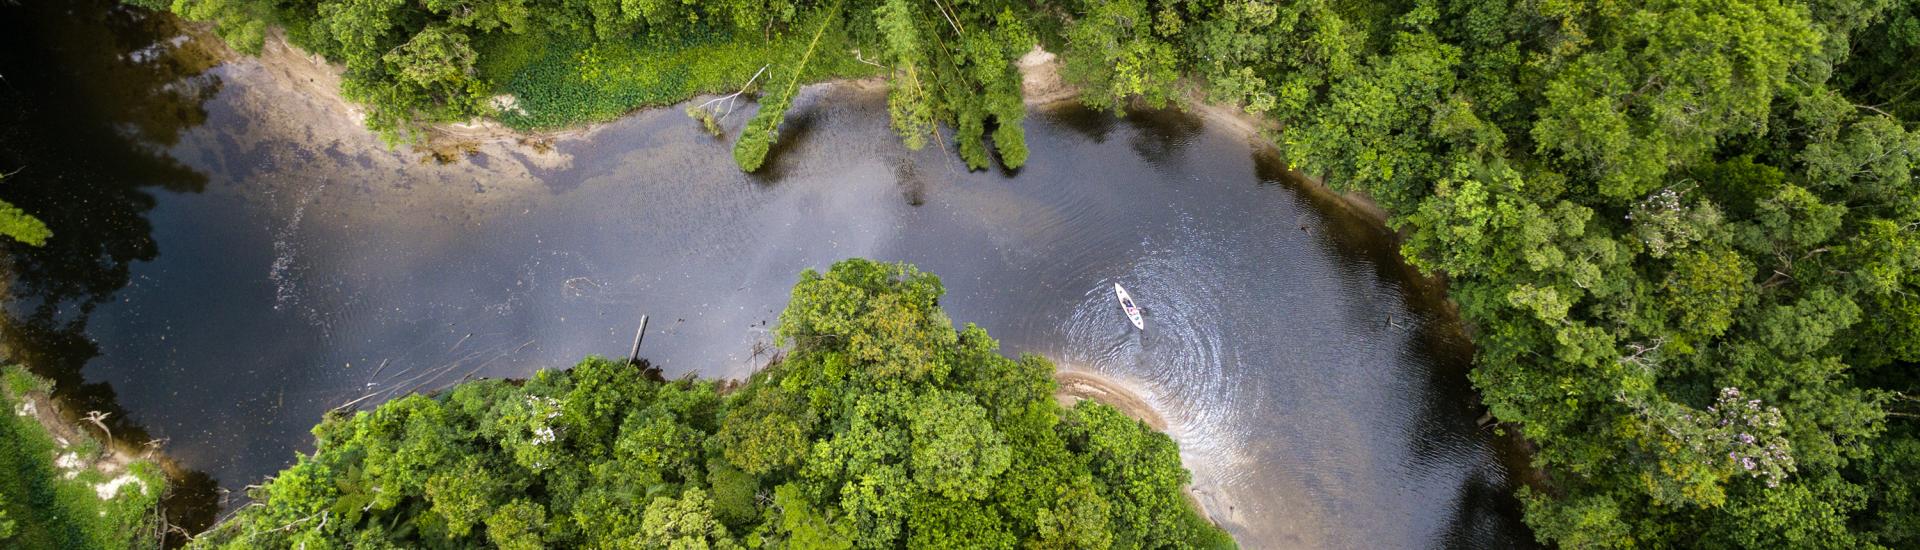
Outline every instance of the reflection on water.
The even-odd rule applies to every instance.
[[[60,251],[23,251],[13,303],[44,295],[86,304],[83,322],[50,325],[70,336],[69,348],[14,346],[13,356],[69,368],[64,384],[111,384],[127,418],[144,425],[178,458],[236,489],[284,466],[312,443],[306,431],[326,410],[371,395],[363,404],[477,377],[519,377],[591,354],[623,354],[639,315],[653,316],[644,354],[668,373],[740,377],[754,368],[797,272],[852,256],[908,261],[943,277],[950,317],[986,327],[1012,352],[1032,352],[1129,382],[1162,412],[1196,475],[1195,489],[1246,547],[1396,547],[1529,545],[1492,442],[1478,430],[1464,371],[1470,348],[1438,291],[1401,264],[1389,234],[1291,178],[1277,159],[1229,131],[1174,112],[1140,112],[1121,118],[1071,108],[1042,111],[1027,122],[1031,162],[1017,173],[967,172],[950,151],[902,149],[887,124],[884,97],[848,89],[811,88],[800,96],[765,174],[739,175],[724,141],[710,139],[674,109],[643,113],[557,144],[552,154],[492,146],[468,162],[440,165],[384,149],[330,105],[249,59],[188,79],[216,89],[181,93],[196,106],[167,140],[93,123],[128,139],[133,178],[101,194],[102,211],[74,213],[78,221],[125,222],[90,238],[100,264],[84,291],[55,291],[52,267],[34,283],[36,262],[78,270]],[[1133,330],[1111,299],[1114,282],[1126,285],[1146,311],[1147,330]]]
[[[83,376],[82,368],[101,353],[90,321],[95,312],[131,281],[136,263],[153,260],[159,252],[148,216],[157,203],[151,192],[198,193],[207,183],[203,175],[163,153],[187,129],[206,122],[204,103],[218,94],[222,81],[206,71],[219,61],[215,48],[181,33],[168,18],[151,18],[109,0],[0,4],[0,124],[0,170],[9,174],[0,184],[0,197],[45,220],[55,235],[44,248],[35,249],[8,240],[0,244],[0,265],[4,265],[5,322],[0,324],[0,342],[7,358],[55,381],[56,397],[68,405],[69,412],[103,411],[113,433],[136,445],[148,438],[134,414],[116,400],[118,385]],[[198,472],[175,472],[176,487],[167,503],[170,522],[192,530],[212,522],[213,480]]]

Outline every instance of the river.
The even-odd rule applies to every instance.
[[[1391,232],[1289,172],[1273,153],[1227,125],[1175,112],[1136,112],[1122,119],[1068,105],[1037,108],[1025,123],[1032,160],[1023,169],[968,172],[951,151],[906,151],[888,127],[883,96],[857,86],[809,86],[796,102],[768,169],[751,176],[732,167],[728,142],[710,138],[676,108],[643,112],[554,142],[549,151],[492,143],[448,165],[385,149],[338,108],[253,59],[222,63],[168,24],[89,1],[67,6],[0,7],[8,122],[0,140],[0,196],[47,218],[57,234],[45,250],[8,244],[6,355],[58,380],[64,397],[79,408],[114,411],[121,430],[163,440],[166,453],[229,491],[259,481],[313,445],[307,430],[327,410],[368,394],[444,386],[465,377],[524,377],[537,368],[565,367],[586,354],[624,355],[640,314],[652,319],[642,354],[668,373],[740,378],[765,359],[770,330],[798,272],[855,256],[911,262],[943,279],[949,317],[989,329],[1009,353],[1034,353],[1129,385],[1163,416],[1215,517],[1247,547],[1385,548],[1528,545],[1500,441],[1475,425],[1474,395],[1465,375],[1472,348],[1438,287],[1403,264]],[[1124,283],[1146,310],[1146,331],[1134,331],[1116,308],[1110,288]]]

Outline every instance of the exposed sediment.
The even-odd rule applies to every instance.
[[[1116,380],[1095,373],[1075,370],[1056,370],[1054,378],[1058,385],[1055,395],[1056,400],[1063,406],[1070,407],[1076,402],[1083,399],[1095,401],[1113,407],[1129,417],[1142,421],[1155,430],[1165,432],[1169,426],[1164,418],[1135,392]]]
[[[1057,367],[1054,376],[1057,385],[1054,397],[1063,407],[1071,407],[1080,400],[1091,400],[1114,408],[1129,417],[1140,421],[1159,432],[1168,433],[1169,425],[1165,418],[1143,397],[1141,392],[1132,388],[1124,381],[1089,371]],[[1182,489],[1187,500],[1216,526],[1224,526],[1230,521],[1244,522],[1245,518],[1234,517],[1240,508],[1217,492],[1206,489],[1204,480],[1197,479]]]

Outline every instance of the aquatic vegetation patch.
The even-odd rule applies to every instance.
[[[590,41],[567,38],[512,36],[483,41],[480,46],[481,75],[495,79],[497,93],[511,94],[518,109],[500,111],[496,118],[511,127],[524,130],[543,130],[611,120],[638,109],[676,103],[701,94],[739,91],[761,67],[776,67],[800,58],[811,37],[806,33],[777,35],[769,42],[765,37],[709,27],[694,27],[671,37],[637,35],[618,40]],[[851,47],[844,32],[829,32],[822,35],[819,49],[835,53],[816,57],[801,77],[802,82],[871,76],[879,69],[855,61],[847,52]]]

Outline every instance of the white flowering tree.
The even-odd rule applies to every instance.
[[[1721,505],[1724,501],[1726,485],[1741,477],[1759,480],[1772,489],[1796,470],[1790,444],[1785,435],[1786,424],[1779,409],[1747,397],[1736,387],[1723,387],[1712,404],[1701,410],[1668,400],[1653,401],[1641,398],[1622,399],[1636,412],[1632,422],[1623,422],[1618,429],[1635,437],[1647,460],[1656,463],[1642,479],[1653,495],[1669,504]]]

